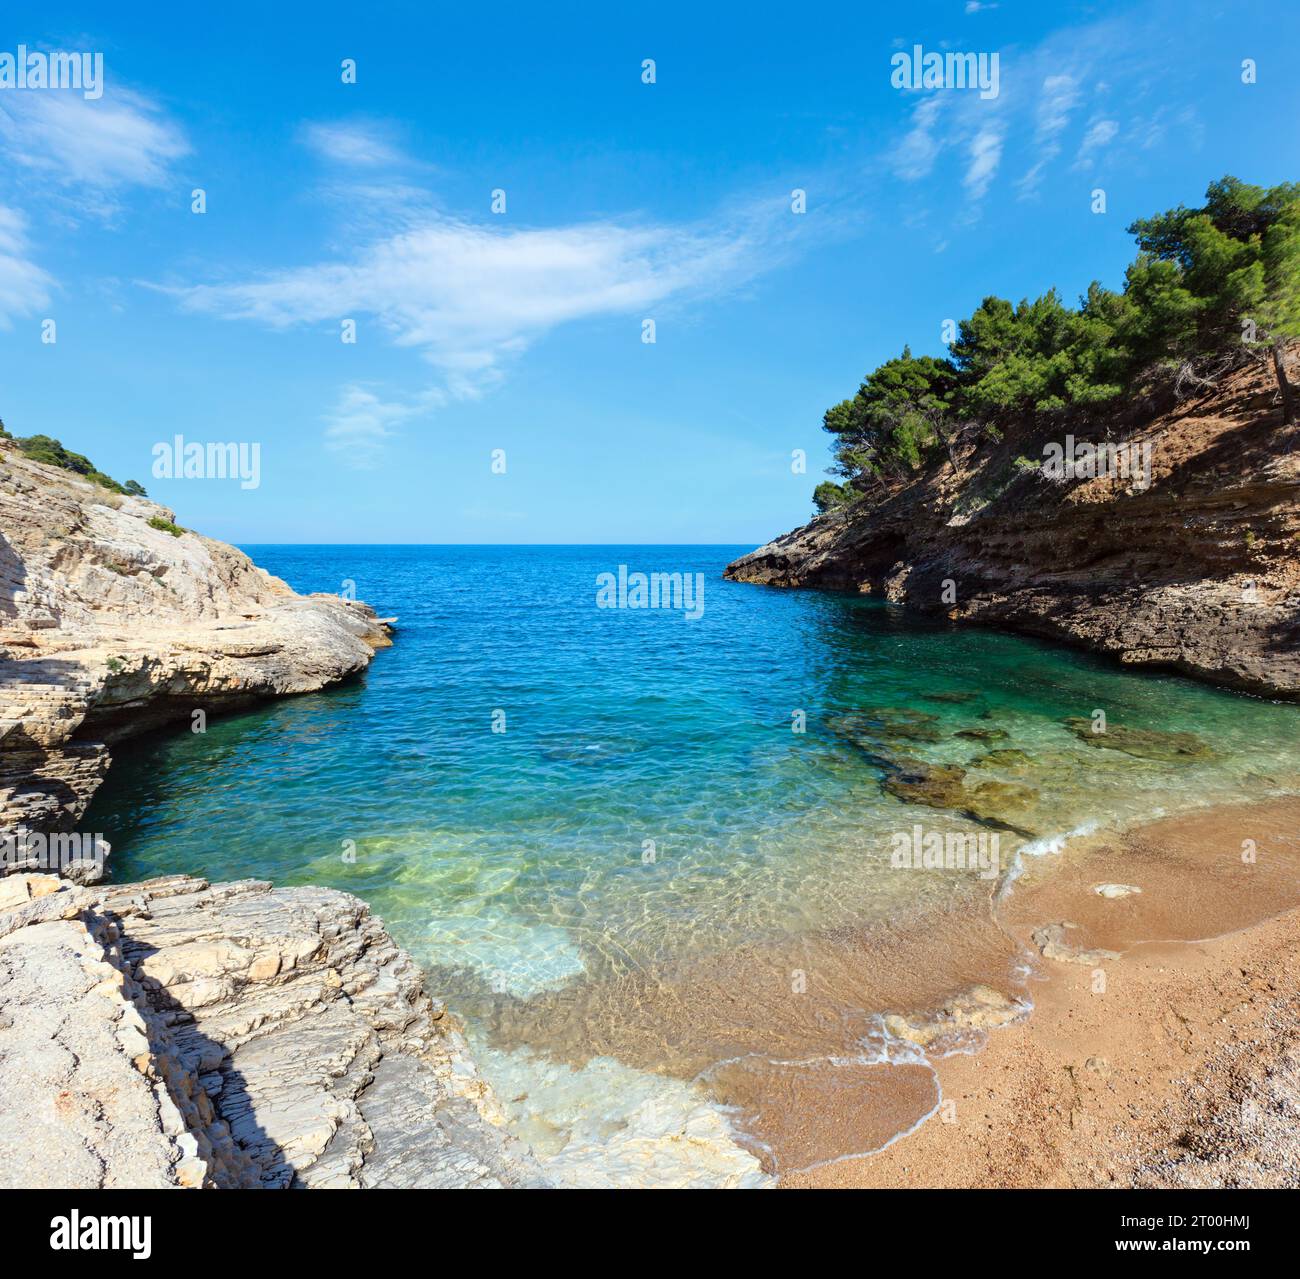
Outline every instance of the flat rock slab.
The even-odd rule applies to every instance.
[[[8,880],[0,921],[0,1067],[25,1087],[0,1091],[0,1186],[421,1187],[495,1187],[545,1184],[528,1148],[506,1134],[495,1100],[473,1064],[460,1029],[423,988],[420,972],[359,899],[329,889],[274,889],[259,880],[216,885],[185,876],[86,890],[33,875]]]
[[[129,1003],[120,992],[120,978],[80,919],[44,921],[0,937],[0,1067],[10,1085],[0,1090],[0,1187],[109,1188],[175,1185],[183,1155],[174,1137],[163,1131],[152,1082],[133,1064],[127,1035]]]

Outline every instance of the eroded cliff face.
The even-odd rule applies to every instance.
[[[149,520],[174,522],[173,513],[145,499],[120,496],[0,446],[0,832],[72,831],[108,766],[112,742],[171,721],[190,720],[196,709],[213,714],[268,696],[313,691],[365,668],[377,647],[389,644],[387,629],[368,606],[325,595],[301,597],[234,548],[188,531],[177,537]]]
[[[983,623],[1078,644],[1138,666],[1161,666],[1255,693],[1300,699],[1300,427],[1284,427],[1268,372],[1251,366],[1227,377],[1218,388],[1122,436],[1131,445],[1150,445],[1150,485],[1130,476],[1051,480],[1040,471],[1045,443],[1064,440],[1064,431],[1010,436],[998,445],[964,450],[957,462],[823,516],[737,560],[725,572],[731,580],[869,593],[959,622]]]

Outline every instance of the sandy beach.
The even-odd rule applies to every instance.
[[[1013,938],[1038,955],[1028,983],[1032,1015],[989,1033],[981,1051],[938,1058],[935,1064],[943,1100],[933,1117],[877,1155],[844,1160],[782,1179],[786,1187],[934,1187],[1291,1186],[1300,1184],[1300,1142],[1296,1127],[1300,1082],[1300,803],[1290,799],[1214,809],[1151,823],[1123,835],[1034,860],[996,907],[997,919]]]

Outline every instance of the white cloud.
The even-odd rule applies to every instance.
[[[1040,144],[1051,144],[1068,123],[1070,116],[1081,99],[1077,78],[1067,74],[1057,74],[1044,77],[1038,102],[1036,136]]]
[[[1021,198],[1027,198],[1035,193],[1046,168],[1061,152],[1059,137],[1068,125],[1071,117],[1081,98],[1078,78],[1068,74],[1052,74],[1043,78],[1036,108],[1035,143],[1037,147],[1037,154],[1034,164],[1017,182]]]
[[[410,401],[384,401],[362,384],[349,384],[341,390],[337,404],[326,419],[325,441],[328,448],[345,454],[350,463],[359,469],[376,465],[382,452],[385,441],[396,433],[394,428],[404,422],[427,413],[445,403],[443,392],[433,389]]]
[[[978,200],[983,197],[996,174],[1000,163],[1003,145],[1003,136],[994,126],[982,128],[971,141],[968,152],[969,160],[963,183],[971,199]]]
[[[47,306],[50,300],[51,278],[29,258],[25,217],[16,210],[0,205],[0,328],[11,329],[14,316],[32,314]]]
[[[1000,166],[1009,121],[1014,116],[1005,103],[1006,89],[998,98],[986,100],[960,90],[936,89],[928,92],[912,109],[908,130],[890,156],[890,163],[898,177],[906,181],[916,181],[930,176],[945,149],[965,152],[966,164],[963,182],[969,201],[977,202],[986,194]]]
[[[413,348],[442,373],[453,395],[475,396],[501,376],[504,362],[559,325],[588,318],[618,316],[641,318],[679,298],[736,286],[773,263],[794,221],[783,203],[755,208],[697,226],[631,225],[605,221],[534,230],[488,227],[426,214],[420,225],[380,239],[340,260],[278,271],[248,282],[169,289],[187,308],[227,318],[251,320],[276,328],[357,321],[359,343],[373,341],[379,332],[399,346]]]
[[[18,91],[0,94],[0,144],[11,164],[65,188],[91,188],[100,194],[128,185],[161,186],[167,179],[170,165],[189,151],[182,133],[148,99],[129,90],[111,86],[100,100],[87,100],[76,91]]]
[[[1119,131],[1119,126],[1116,121],[1108,119],[1099,119],[1091,124],[1082,141],[1073,167],[1077,169],[1086,168],[1094,153],[1103,149],[1115,138]]]
[[[159,186],[168,180],[170,165],[190,149],[181,132],[147,99],[131,90],[110,85],[99,99],[87,99],[76,90],[10,90],[0,93],[0,151],[10,189],[19,191],[39,204],[45,221],[76,222],[80,214],[111,218],[118,208],[115,192],[126,186]],[[53,280],[27,257],[26,221],[12,209],[0,209],[0,325],[8,327],[2,311],[28,312],[46,304]]]
[[[932,181],[937,192],[962,181],[968,197],[956,220],[968,224],[980,215],[980,198],[996,191],[1006,169],[1015,164],[1014,187],[1021,198],[1033,197],[1065,150],[1085,108],[1091,121],[1113,113],[1117,136],[1142,142],[1140,123],[1101,106],[1110,85],[1150,83],[1165,44],[1158,18],[1128,13],[1055,31],[1035,46],[1009,46],[1000,50],[1000,92],[993,100],[962,90],[934,89],[917,98],[915,93],[900,95],[901,133],[879,160],[905,182]],[[1165,122],[1157,118],[1149,128],[1149,138],[1160,137]],[[1094,159],[1104,142],[1100,133],[1090,143],[1089,152]],[[1194,113],[1184,128],[1194,138],[1197,127]],[[967,12],[979,12],[993,6],[979,2]]]
[[[937,125],[947,99],[935,92],[917,104],[912,113],[910,129],[899,145],[894,156],[894,167],[899,176],[910,181],[927,176],[931,171],[945,141],[936,135]]]
[[[366,122],[313,122],[304,125],[300,133],[300,140],[321,158],[331,163],[352,167],[389,167],[404,163],[405,158],[391,139],[391,131],[384,126]]]

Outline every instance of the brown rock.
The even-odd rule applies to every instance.
[[[732,563],[725,573],[732,580],[780,586],[853,590],[863,580],[879,583],[880,594],[920,611],[944,614],[943,582],[958,583],[957,624],[985,624],[1077,644],[1129,664],[1165,667],[1241,689],[1300,699],[1300,428],[1284,426],[1274,402],[1271,372],[1249,364],[1224,377],[1217,390],[1126,428],[1133,440],[1152,445],[1153,483],[1141,492],[1103,478],[1054,484],[1034,468],[1016,468],[1017,456],[1041,457],[1044,439],[1012,424],[1001,443],[963,444],[958,455],[959,475],[946,462],[792,531]]]

